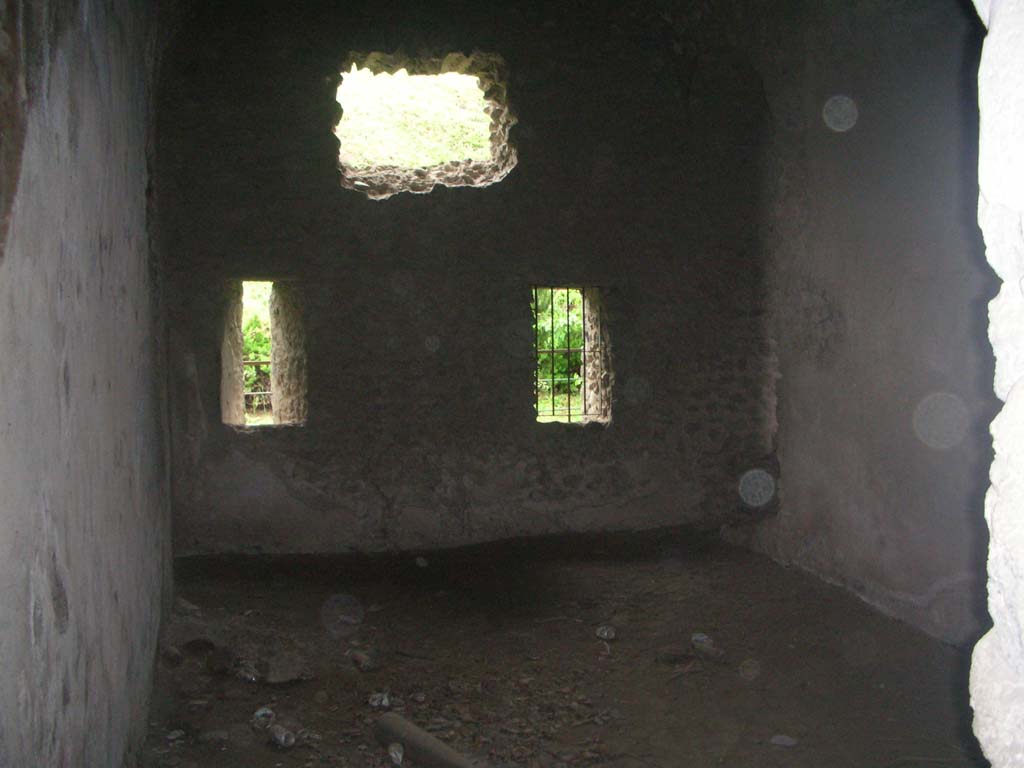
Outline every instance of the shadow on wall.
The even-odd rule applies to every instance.
[[[999,291],[999,281],[986,260],[985,246],[978,224],[978,158],[979,154],[978,75],[985,29],[976,15],[972,0],[959,0],[964,14],[973,23],[963,43],[964,49],[960,81],[961,108],[959,112],[962,118],[959,153],[962,183],[956,186],[959,196],[959,213],[966,231],[973,233],[965,257],[971,266],[986,277],[984,290],[972,299],[969,306],[969,341],[974,348],[986,351],[977,357],[983,368],[974,374],[986,383],[994,381],[995,361],[988,335],[988,305]],[[999,402],[991,395],[975,417],[974,433],[970,438],[983,448],[975,453],[970,475],[976,482],[969,492],[971,519],[975,528],[971,556],[975,572],[985,575],[987,568],[989,533],[983,512],[989,484],[989,471],[994,455],[989,426],[999,410]],[[983,579],[972,595],[972,614],[977,617],[979,636],[992,626],[986,603],[987,596]]]
[[[784,374],[779,393],[779,451],[783,477],[783,511],[775,522],[746,533],[742,540],[844,585],[882,609],[954,642],[971,642],[984,622],[982,578],[985,570],[984,481],[992,444],[985,431],[996,405],[991,395],[991,362],[983,324],[994,282],[983,258],[971,197],[978,184],[975,170],[977,118],[969,72],[977,66],[979,29],[957,0],[920,6],[861,3],[847,12],[841,2],[808,7],[800,25],[799,60],[777,70],[769,83],[780,131],[774,143],[768,235],[777,298],[780,365]]]
[[[17,188],[21,165],[21,158],[25,135],[25,115],[26,89],[20,32],[21,3],[16,0],[0,0],[0,262],[2,256],[10,221],[10,214]]]

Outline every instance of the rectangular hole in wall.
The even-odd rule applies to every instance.
[[[272,393],[271,363],[272,359],[272,342],[270,300],[273,283],[266,281],[243,281],[242,312],[243,356],[243,383],[244,417],[247,427],[274,423]]]
[[[499,56],[477,52],[468,57],[456,52],[438,59],[408,59],[401,54],[389,55],[378,53],[354,54],[349,70],[342,73],[336,97],[343,113],[334,131],[338,140],[342,186],[363,192],[372,199],[385,199],[399,192],[429,193],[435,185],[484,187],[502,180],[517,163],[517,155],[509,140],[509,131],[516,121],[507,103],[503,61]]]
[[[606,423],[610,420],[610,376],[608,352],[598,290],[592,287],[567,287],[533,286],[531,302],[536,359],[535,372],[535,409],[538,422],[584,423],[594,421]]]
[[[301,294],[296,283],[287,281],[235,280],[228,282],[222,354],[221,408],[224,423],[239,426],[258,426],[305,423],[306,418],[306,349]]]

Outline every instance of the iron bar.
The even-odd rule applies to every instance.
[[[587,361],[586,357],[587,351],[587,337],[586,310],[587,302],[585,288],[580,288],[581,304],[581,342],[582,346],[581,357],[581,377],[582,401],[582,416],[584,420],[587,415],[587,386],[588,380]]]
[[[554,341],[554,287],[549,288],[551,323],[551,327],[550,336],[552,349],[555,346]],[[551,407],[552,415],[555,415],[554,369],[554,359],[552,356],[551,363],[550,376],[551,392],[552,396],[551,403]]]
[[[541,361],[538,359],[534,361],[534,409],[539,417],[541,414]],[[538,302],[537,295],[537,286],[534,286],[534,346],[541,347],[541,324],[537,322],[538,313],[541,311],[541,306]]]
[[[569,289],[565,288],[566,322],[565,330],[566,338],[566,347],[571,347],[571,340],[570,305],[569,296]],[[566,368],[567,376],[571,377],[572,362],[571,353],[567,351],[565,354]],[[567,409],[571,419],[571,395],[572,385],[570,381],[567,387]]]
[[[540,420],[585,421],[590,409],[587,388],[589,377],[588,363],[592,364],[594,354],[600,355],[600,316],[590,318],[590,323],[595,325],[594,333],[588,333],[587,322],[587,295],[585,287],[574,287],[532,286],[534,323],[535,327],[535,352],[537,359],[535,370],[535,409]],[[549,347],[540,346],[544,337],[540,325],[540,299],[544,291],[548,292],[551,327],[548,335]],[[563,331],[566,337],[564,346],[556,346],[555,322],[561,319],[561,313],[556,313],[555,299],[560,296],[566,301]],[[570,301],[578,297],[580,303],[579,345],[574,344],[573,308]],[[541,411],[541,381],[545,383],[551,401],[548,409]],[[558,406],[557,384],[566,384],[565,405]],[[556,361],[559,357],[564,360],[566,369],[564,377],[556,375]],[[580,381],[581,391],[575,409],[572,400],[573,389],[576,381]],[[574,358],[576,354],[580,354],[579,369],[574,368]],[[541,369],[545,363],[551,368],[546,374],[541,373]]]

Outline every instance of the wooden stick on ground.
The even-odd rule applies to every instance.
[[[375,739],[386,749],[389,745],[397,742],[402,744],[406,755],[415,765],[430,768],[483,768],[449,747],[438,739],[395,713],[387,713],[378,720],[374,728]]]

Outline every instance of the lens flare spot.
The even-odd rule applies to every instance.
[[[775,481],[771,474],[759,468],[746,471],[739,480],[738,491],[743,502],[748,506],[758,508],[766,505],[774,498],[776,489]]]
[[[843,133],[852,129],[858,121],[859,113],[856,102],[847,95],[834,95],[827,99],[823,107],[822,116],[827,127],[836,133]]]
[[[947,450],[959,444],[965,436],[969,426],[969,412],[964,402],[958,395],[947,393],[932,393],[921,400],[914,409],[913,418],[913,428],[916,435],[924,443],[935,450]]]

